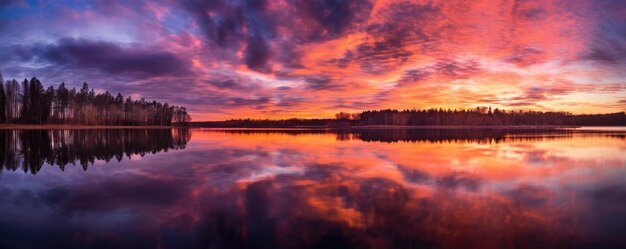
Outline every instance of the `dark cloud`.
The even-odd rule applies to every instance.
[[[580,55],[581,59],[588,60],[605,65],[623,67],[626,56],[626,17],[623,10],[626,9],[626,1],[616,1],[608,0],[606,1],[598,1],[589,11],[595,14],[598,19],[598,26],[592,31],[594,32],[588,44],[589,50]]]
[[[532,86],[522,88],[520,93],[518,96],[510,98],[493,98],[492,100],[508,106],[532,106],[540,108],[546,108],[537,102],[548,101],[557,99],[561,96],[569,94],[578,91],[597,91],[598,89],[596,86],[583,84],[577,84],[566,82],[559,82],[561,83],[541,84],[537,83]]]
[[[283,68],[290,69],[298,69],[305,68],[301,60],[302,56],[302,52],[297,49],[298,44],[292,42],[288,40],[276,43],[276,50],[274,54],[272,54],[272,58],[279,62]]]
[[[183,1],[182,4],[192,15],[210,42],[213,42],[221,47],[227,47],[225,46],[236,47],[239,45],[239,41],[244,37],[242,27],[245,22],[243,12],[241,8],[233,7],[229,7],[220,0],[214,1],[190,0],[188,1]]]
[[[540,2],[536,1],[529,1],[527,0],[523,1],[515,0],[511,9],[513,16],[524,21],[538,21],[540,20],[549,14],[548,10],[542,7]]]
[[[401,85],[408,84],[421,81],[433,76],[444,76],[456,79],[460,79],[472,77],[474,75],[482,72],[482,66],[476,61],[457,61],[451,60],[445,61],[439,61],[431,65],[420,68],[406,70],[397,85]]]
[[[403,82],[415,82],[423,80],[429,77],[429,76],[433,73],[427,70],[417,69],[411,69],[406,71],[405,71],[400,81]]]
[[[535,102],[523,101],[513,101],[515,102],[510,102],[506,103],[506,106],[513,107],[522,107],[534,106],[540,108],[545,108],[544,106]]]
[[[241,11],[237,11],[232,15],[224,15],[219,17],[212,23],[213,27],[213,30],[209,30],[209,35],[219,46],[224,47],[231,45],[237,45],[238,41],[242,36],[242,32],[243,14]]]
[[[306,16],[305,22],[313,26],[319,26],[321,32],[316,33],[320,36],[327,36],[332,37],[346,32],[349,28],[357,23],[367,20],[369,12],[373,6],[371,2],[367,0],[315,0],[303,1],[295,0],[290,2],[294,4],[298,13],[302,13],[305,18]]]
[[[320,76],[313,76],[305,77],[305,81],[307,84],[306,88],[313,90],[329,90],[336,89],[340,87],[339,85],[333,83],[333,81],[330,77],[322,75]]]
[[[192,15],[197,23],[205,34],[210,45],[214,45],[228,53],[235,54],[243,48],[245,51],[245,64],[251,69],[263,72],[270,72],[267,63],[272,54],[271,47],[271,41],[267,39],[273,37],[274,30],[275,26],[273,17],[265,13],[267,3],[263,0],[254,0],[230,3],[219,1],[210,1],[190,0],[183,2],[183,5]]]
[[[304,102],[305,99],[300,97],[281,97],[276,105],[276,106],[283,107],[291,107],[296,106],[303,102]]]
[[[411,52],[404,50],[402,44],[396,44],[397,41],[384,41],[380,42],[377,42],[373,44],[362,44],[358,46],[356,50],[358,59],[361,65],[363,71],[373,74],[380,74],[386,72],[395,66],[403,64],[412,54]]]
[[[439,20],[443,17],[440,8],[432,4],[417,4],[405,2],[398,3],[394,3],[382,9],[380,14],[383,18],[382,22],[375,23],[367,27],[366,31],[371,35],[384,38],[383,40],[388,41],[389,43],[398,45],[402,42],[416,39],[419,41],[432,40],[437,38],[437,29],[434,33],[426,31],[428,24],[437,25],[431,22]]]
[[[245,5],[248,9],[261,11],[265,10],[265,9],[267,5],[267,1],[265,0],[246,0],[245,3]]]
[[[542,19],[543,17],[547,15],[546,10],[542,8],[531,8],[527,9],[519,11],[520,16],[527,20],[533,20],[533,21]]]
[[[247,45],[245,53],[245,62],[249,69],[253,69],[259,71],[268,71],[267,63],[271,55],[271,53],[269,45],[265,38],[260,35],[257,35],[248,37]]]
[[[223,79],[225,80],[221,80],[209,81],[210,84],[219,88],[237,89],[241,87],[240,83],[232,79]]]
[[[437,73],[458,78],[466,78],[471,76],[482,71],[479,63],[475,61],[468,61],[464,62],[454,61],[439,61],[432,67]]]
[[[424,29],[436,23],[432,22],[442,17],[440,9],[430,4],[423,5],[403,2],[392,4],[382,10],[380,15],[384,18],[382,22],[371,24],[365,30],[371,37],[375,37],[377,40],[365,42],[359,45],[354,52],[350,51],[338,62],[338,66],[343,67],[350,61],[355,61],[359,63],[363,71],[373,74],[381,74],[393,69],[400,65],[404,64],[413,53],[405,49],[407,45],[416,43],[423,44],[438,39],[440,30],[430,31],[428,32]]]
[[[377,93],[372,96],[367,98],[357,97],[339,97],[332,102],[336,103],[333,106],[334,108],[362,110],[371,109],[376,108],[380,103],[388,100],[389,94],[389,90],[383,91]]]
[[[257,105],[269,103],[272,99],[269,97],[248,98],[237,97],[233,97],[231,98],[227,98],[225,102],[223,104],[230,106],[240,106]]]
[[[347,67],[348,64],[354,57],[355,56],[353,51],[349,50],[344,53],[344,57],[338,60],[338,65],[340,68],[344,68]]]
[[[523,67],[528,66],[539,63],[543,61],[541,57],[545,54],[541,49],[530,47],[526,47],[524,48],[520,48],[516,49],[514,53],[509,56],[504,58],[504,61]]]
[[[613,47],[597,47],[592,49],[582,57],[586,59],[605,64],[617,64],[621,59],[626,58],[626,48],[622,48],[618,45]]]
[[[24,1],[18,0],[3,0],[1,1],[0,2],[0,10],[2,10],[6,8],[11,7],[23,2]]]
[[[244,61],[248,68],[262,72],[270,72],[269,61],[273,59],[279,62],[286,68],[302,68],[298,44],[326,40],[353,31],[365,30],[374,39],[363,43],[352,50],[346,51],[343,58],[330,60],[326,62],[343,68],[352,62],[358,62],[364,72],[375,74],[384,73],[406,62],[413,53],[405,49],[409,43],[433,43],[449,25],[443,25],[434,29],[428,25],[443,17],[441,9],[432,4],[394,3],[380,11],[384,21],[364,26],[373,6],[371,2],[363,0],[338,1],[332,0],[288,1],[285,9],[280,12],[267,10],[265,1],[249,1],[229,3],[218,1],[209,2],[190,0],[183,5],[191,12],[195,20],[206,34],[210,42],[235,53],[244,50]],[[288,37],[289,39],[276,39],[276,29],[287,30],[287,34],[281,34],[281,38]],[[277,21],[285,18],[296,18],[293,22]],[[317,80],[313,85],[313,89],[317,89]]]
[[[372,4],[366,0],[338,0],[288,1],[286,8],[279,10],[268,10],[266,1],[262,0],[238,1],[234,2],[189,0],[183,2],[183,6],[190,12],[195,21],[207,37],[207,41],[210,46],[216,46],[225,53],[233,55],[243,50],[244,54],[243,61],[252,70],[268,73],[272,72],[267,63],[273,58],[286,68],[302,68],[299,52],[297,48],[299,44],[334,38],[351,30],[353,26],[368,19]],[[276,30],[288,31],[277,39]]]
[[[558,85],[534,86],[523,89],[523,94],[517,97],[509,99],[515,103],[519,102],[523,103],[527,103],[533,105],[537,105],[536,102],[539,101],[545,101],[554,99],[558,95],[563,95],[571,93],[577,89],[575,85],[565,84],[556,84]]]
[[[213,86],[220,89],[228,89],[246,91],[251,91],[256,90],[260,88],[260,86],[248,80],[238,77],[216,76],[209,80],[208,83]]]
[[[172,53],[164,51],[153,51],[146,49],[125,48],[113,43],[101,41],[95,41],[78,39],[64,38],[53,44],[33,49],[37,57],[45,61],[50,62],[69,69],[99,69],[106,73],[115,74],[127,74],[140,77],[151,77],[169,75],[176,76],[180,76],[189,74],[188,67],[188,63]]]
[[[537,86],[538,87],[531,87],[525,90],[523,96],[515,99],[516,100],[538,101],[544,101],[549,99],[548,94],[548,92],[545,88]]]

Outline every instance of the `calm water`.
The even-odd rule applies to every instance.
[[[365,130],[352,133],[331,133],[320,131],[114,130],[0,131],[0,225],[0,248],[544,248],[626,248],[626,132],[622,130],[544,131],[446,130],[405,129],[401,130]]]

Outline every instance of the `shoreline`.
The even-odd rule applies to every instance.
[[[227,130],[348,130],[371,129],[502,129],[519,130],[523,129],[528,130],[535,129],[566,129],[579,128],[582,126],[566,125],[513,125],[509,126],[505,125],[446,125],[412,126],[381,125],[370,125],[368,126],[303,126],[281,127],[227,127],[193,126],[191,128],[213,130],[218,130],[222,129]]]
[[[369,126],[352,126],[351,129],[510,129],[514,130],[521,129],[553,129],[574,128],[578,128],[582,126],[570,125],[439,125],[417,126],[405,126],[383,125],[371,125]]]
[[[511,130],[544,130],[567,129],[574,129],[584,127],[577,125],[492,125],[448,125],[410,126],[380,125],[335,127],[331,126],[317,126],[283,127],[218,127],[186,126],[130,126],[126,125],[122,126],[100,125],[79,125],[57,124],[34,125],[32,124],[0,124],[0,130],[60,130],[97,129],[172,129],[179,128],[209,130],[319,130],[336,131],[355,130],[412,129],[467,129],[467,130],[478,129]],[[613,127],[611,126],[588,126],[591,127]]]
[[[189,128],[191,127],[169,126],[122,126],[100,125],[79,125],[57,124],[46,124],[42,125],[24,124],[0,124],[0,130],[55,130],[60,129],[64,130],[83,129],[161,129],[184,128]]]

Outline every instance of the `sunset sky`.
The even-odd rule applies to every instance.
[[[0,0],[0,69],[5,79],[22,79],[37,76],[46,85],[57,85],[61,82],[78,87],[86,80],[95,89],[186,106],[195,121],[251,117],[255,118],[332,117],[338,111],[355,112],[369,109],[450,108],[472,108],[486,106],[508,109],[561,110],[577,113],[617,112],[626,110],[626,0],[477,0],[473,1],[263,0],[182,0],[71,1]]]

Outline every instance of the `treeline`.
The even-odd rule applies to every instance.
[[[434,109],[414,110],[370,110],[359,113],[351,113],[341,112],[337,114],[335,119],[284,119],[280,120],[260,119],[237,119],[221,121],[194,122],[190,125],[197,127],[218,128],[333,128],[342,129],[360,126],[385,125],[402,126],[504,126],[516,125],[541,126],[545,125],[564,126],[626,126],[626,116],[624,112],[605,114],[592,114],[576,115],[566,112],[516,111],[508,111],[486,107],[477,107],[476,109],[466,110]]]
[[[144,99],[134,100],[130,97],[124,98],[119,92],[115,97],[107,91],[103,93],[96,94],[95,89],[90,89],[86,81],[80,89],[73,88],[69,89],[62,83],[56,88],[52,86],[46,87],[35,77],[20,83],[14,79],[8,80],[2,84],[3,80],[0,74],[0,124],[64,124],[87,125],[128,125],[132,126],[149,125],[167,126],[173,123],[185,123],[190,122],[191,118],[184,107],[171,106],[167,103],[162,103],[154,101],[148,101]]]
[[[476,109],[470,110],[447,110],[439,109],[417,110],[405,110],[401,111],[388,109],[389,110],[365,111],[359,114],[349,114],[342,113],[337,115],[337,119],[353,120],[352,122],[357,125],[400,125],[423,126],[454,125],[483,125],[487,126],[508,125],[578,125],[601,126],[622,126],[626,125],[626,115],[624,112],[605,114],[576,115],[566,112],[517,111],[504,111],[497,108],[493,110],[489,107],[477,107]]]

